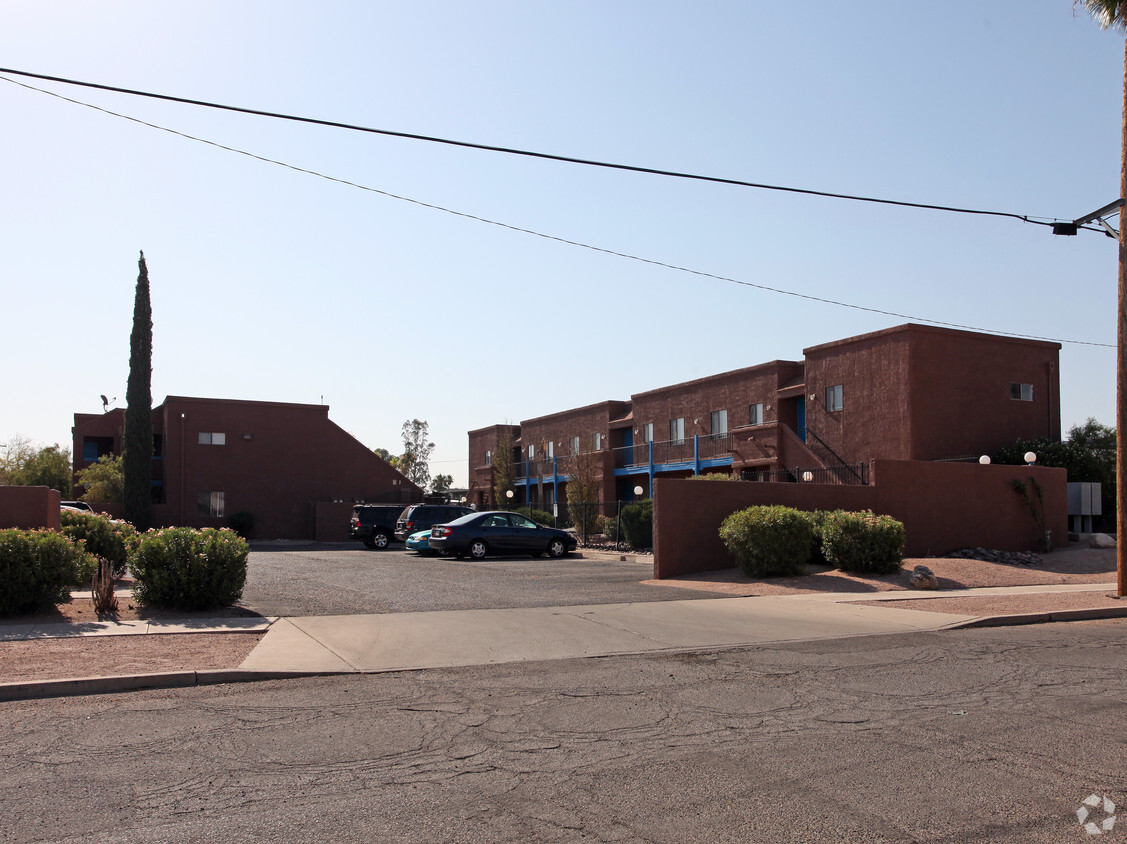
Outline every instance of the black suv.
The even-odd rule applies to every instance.
[[[402,511],[396,524],[394,534],[395,538],[402,541],[412,534],[420,531],[429,530],[434,524],[443,524],[474,512],[471,508],[458,505],[438,505],[418,504],[410,506]]]
[[[354,506],[350,527],[350,534],[353,539],[362,540],[367,548],[382,549],[387,547],[395,532],[397,519],[404,510],[403,505],[358,504]]]

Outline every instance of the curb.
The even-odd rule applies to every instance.
[[[293,678],[337,675],[345,672],[321,671],[249,671],[241,669],[214,669],[212,670],[161,672],[157,673],[33,681],[20,681],[0,683],[0,702],[71,696],[80,696],[152,689],[162,689]]]
[[[982,617],[963,622],[956,622],[943,629],[959,629],[1030,625],[1034,624],[1120,618],[1127,617],[1127,606],[1121,607],[1110,607],[1066,610]]]

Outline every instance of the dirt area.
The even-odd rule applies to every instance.
[[[878,576],[858,576],[827,568],[812,568],[805,576],[752,580],[734,568],[647,582],[652,584],[723,593],[735,596],[795,595],[819,592],[850,593],[866,593],[902,590],[920,594],[908,581],[914,566],[925,565],[935,572],[942,590],[984,587],[1098,583],[1114,582],[1116,577],[1116,550],[1071,546],[1040,556],[1040,563],[1032,565],[1013,565],[958,558],[929,558],[905,559],[900,573]],[[966,600],[946,598],[934,600]]]
[[[22,641],[0,641],[0,683],[7,682],[179,671],[236,668],[262,638],[262,633],[214,633],[113,635],[66,638],[44,638]],[[98,616],[89,597],[72,597],[71,601],[39,613],[0,619],[0,634],[7,627],[19,625],[78,624],[95,621],[174,620],[210,618],[258,618],[259,614],[240,606],[192,612],[139,607],[127,595],[118,596],[119,608],[115,614]],[[117,584],[119,589],[129,589],[132,583],[126,579]]]

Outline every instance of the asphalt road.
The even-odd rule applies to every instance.
[[[385,551],[367,550],[360,543],[321,550],[251,551],[242,603],[266,616],[342,615],[376,613],[556,606],[709,598],[710,592],[695,592],[689,597],[682,588],[643,585],[639,582],[652,577],[652,561],[624,562],[568,556],[562,559],[519,557],[488,558],[479,562],[442,557],[422,557],[397,545]]]
[[[348,841],[411,842],[1020,842],[1115,841],[1127,838],[1123,824],[1098,838],[1086,834],[1075,815],[1085,797],[1110,800],[1127,811],[1127,742],[1124,738],[1127,622],[1105,621],[845,639],[736,650],[501,665],[377,675],[333,677],[0,704],[0,840],[28,842]]]

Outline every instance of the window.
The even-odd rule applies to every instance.
[[[754,403],[749,406],[749,424],[753,426],[763,424],[763,403]]]
[[[223,517],[225,514],[225,492],[200,492],[197,497],[198,505],[198,513],[201,516],[216,517]]]
[[[225,433],[221,432],[199,432],[198,437],[198,443],[202,445],[225,445]]]
[[[603,446],[603,435],[599,432],[594,433],[594,450],[597,451],[601,450]]]
[[[642,429],[643,441],[648,443],[653,442],[654,436],[654,427],[652,422],[650,423],[645,423]]]
[[[84,437],[83,444],[83,460],[86,462],[95,462],[101,457],[108,455],[112,455],[114,444],[114,437]]]
[[[528,447],[528,459],[530,460],[534,459],[535,455],[535,446],[531,444]]]
[[[727,413],[726,409],[711,412],[711,437],[716,438],[728,435]]]
[[[572,455],[578,454],[580,450],[580,436],[574,436],[570,438],[570,450]]]
[[[547,458],[550,460],[554,458],[554,442],[550,441],[547,444]]]
[[[1033,385],[1022,383],[1010,383],[1010,398],[1014,400],[1029,401],[1033,401]]]
[[[485,465],[488,466],[492,465],[492,454],[491,450],[486,450],[485,455]]]
[[[836,411],[841,411],[843,408],[843,385],[840,384],[826,388],[826,410],[831,412]]]
[[[670,432],[670,441],[676,443],[681,443],[684,439],[684,418],[671,419],[669,428]]]

